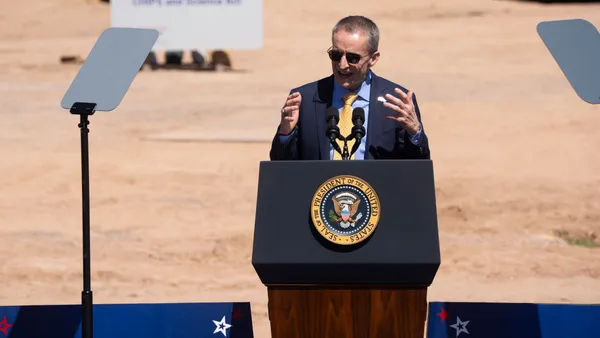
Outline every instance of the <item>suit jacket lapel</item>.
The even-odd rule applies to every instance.
[[[369,109],[367,137],[365,153],[365,159],[373,159],[372,155],[369,150],[371,144],[377,144],[378,138],[381,134],[383,124],[385,121],[386,109],[381,102],[377,101],[377,97],[385,95],[385,87],[383,87],[378,76],[371,72],[371,81],[370,102]]]
[[[321,160],[330,160],[330,144],[329,140],[326,136],[326,126],[325,115],[326,109],[332,105],[333,85],[334,78],[332,74],[330,77],[320,80],[317,84],[317,92],[316,92],[313,100],[315,105],[315,115],[317,130],[317,136],[319,147]]]

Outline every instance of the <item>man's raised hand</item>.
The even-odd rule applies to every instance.
[[[421,124],[416,114],[415,107],[412,97],[413,97],[413,93],[410,89],[406,95],[400,88],[395,88],[395,91],[399,98],[389,94],[385,95],[386,102],[382,104],[394,112],[392,115],[387,115],[386,118],[393,120],[403,126],[410,134],[415,135],[421,130]]]
[[[281,110],[281,120],[279,128],[279,133],[284,135],[288,135],[292,132],[296,125],[298,121],[299,115],[299,110],[302,98],[300,92],[294,92],[288,96],[283,108]]]

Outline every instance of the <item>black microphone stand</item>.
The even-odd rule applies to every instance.
[[[361,130],[355,127],[350,135],[346,138],[344,138],[344,152],[342,156],[343,159],[349,159],[358,149],[360,145],[364,132],[361,132]],[[353,140],[354,138],[355,142],[350,152],[348,152],[347,140],[348,141]]]
[[[343,139],[344,142],[342,156],[342,160],[349,160],[351,154],[349,154],[348,149],[347,141],[352,139],[352,135],[350,135],[350,138],[340,136],[340,139]]]

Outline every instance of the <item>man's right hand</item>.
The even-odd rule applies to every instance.
[[[279,133],[284,135],[288,135],[292,132],[296,125],[298,121],[299,115],[299,110],[301,102],[301,94],[298,92],[294,92],[288,96],[284,106],[281,111],[281,120],[279,128]]]

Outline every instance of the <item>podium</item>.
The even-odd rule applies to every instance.
[[[262,283],[267,287],[269,316],[272,338],[423,338],[427,313],[427,289],[431,284],[440,265],[440,253],[437,220],[433,166],[431,160],[365,160],[361,161],[265,161],[260,163],[252,261],[253,266]]]

